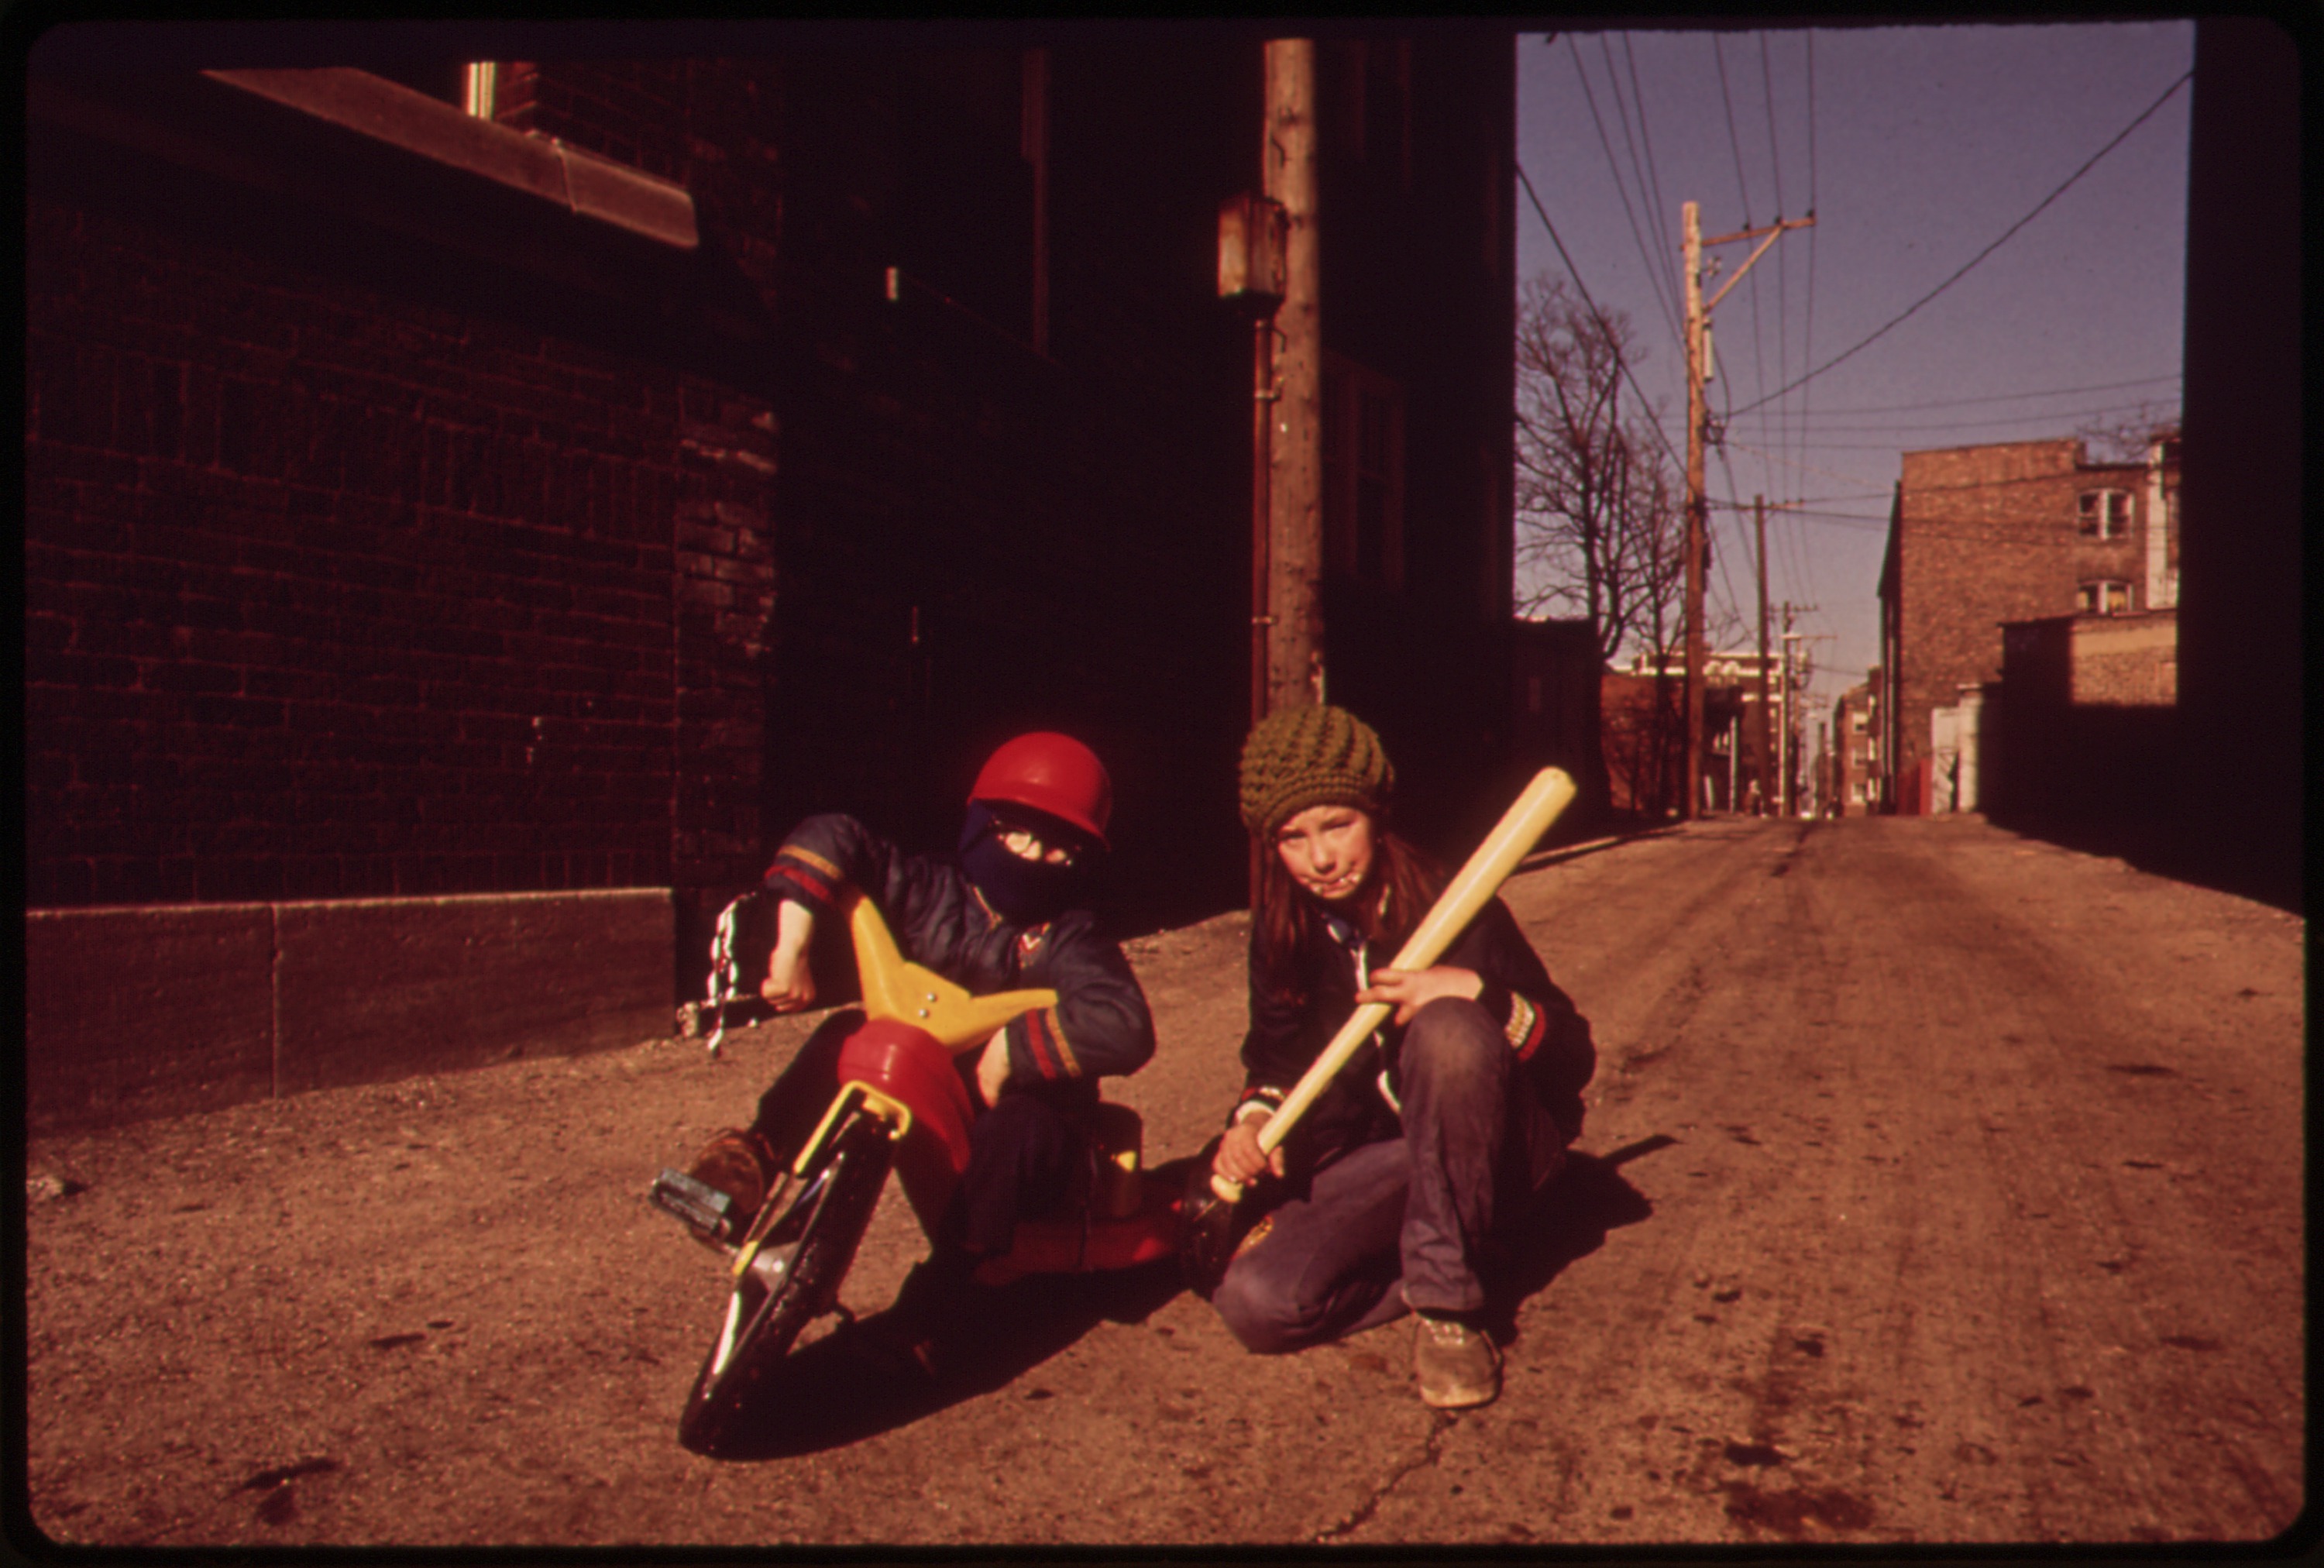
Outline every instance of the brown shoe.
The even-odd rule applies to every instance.
[[[1500,1358],[1489,1335],[1454,1319],[1419,1314],[1415,1340],[1415,1368],[1422,1400],[1433,1408],[1452,1409],[1480,1406],[1495,1399],[1500,1389]]]
[[[748,1228],[765,1198],[776,1161],[763,1139],[754,1130],[729,1129],[714,1139],[693,1158],[685,1175],[726,1198],[727,1209],[711,1231],[714,1240],[736,1242]]]

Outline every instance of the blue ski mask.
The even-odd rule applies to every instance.
[[[1014,925],[1033,925],[1047,921],[1074,907],[1082,899],[1092,854],[1085,848],[1070,866],[1025,859],[1011,852],[1000,839],[1006,827],[982,802],[971,802],[960,840],[959,859],[963,871],[996,912]],[[1071,843],[1072,835],[1029,823],[1024,825],[1053,843]]]

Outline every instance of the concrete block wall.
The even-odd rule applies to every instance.
[[[666,996],[673,912],[666,890],[558,894],[46,909],[26,911],[25,1123],[34,1134],[181,1113],[316,1089],[480,1066],[526,1054],[563,1055],[626,1046],[671,1031]]]
[[[2080,706],[2168,707],[2176,704],[2177,630],[2175,614],[2168,611],[2144,614],[2079,620],[2073,629],[2071,700]]]

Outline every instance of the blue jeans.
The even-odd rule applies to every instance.
[[[1231,1332],[1249,1349],[1267,1354],[1292,1351],[1385,1323],[1410,1309],[1431,1314],[1471,1313],[1485,1302],[1478,1261],[1496,1225],[1508,1223],[1562,1163],[1564,1139],[1520,1075],[1522,1071],[1499,1028],[1476,1001],[1440,998],[1417,1012],[1402,1040],[1397,1074],[1403,1137],[1355,1148],[1314,1173],[1307,1191],[1268,1213],[1230,1264],[1213,1299]]]

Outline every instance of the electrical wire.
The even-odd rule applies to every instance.
[[[1670,270],[1674,286],[1681,281],[1671,258],[1677,253],[1667,226],[1667,211],[1659,185],[1658,166],[1654,154],[1646,111],[1645,96],[1637,77],[1631,35],[1626,32],[1623,36],[1625,60],[1631,84],[1631,101],[1637,111],[1639,139],[1645,149],[1646,178],[1641,189],[1650,199],[1654,220],[1649,226],[1659,244],[1666,269]]]
[[[1734,117],[1734,111],[1723,60],[1722,35],[1713,32],[1712,39],[1730,147],[1734,157],[1744,216],[1743,226],[1748,229],[1753,226],[1750,215],[1751,206]]]
[[[1806,114],[1809,179],[1807,211],[1812,217],[1817,211],[1816,107],[1814,69],[1814,30],[1809,29],[1804,34],[1806,92]],[[1807,272],[1803,346],[1803,363],[1812,363],[1816,263],[1818,228],[1812,225],[1808,230]],[[1803,387],[1801,401],[1801,451],[1804,453],[1807,435],[1812,424],[1810,395]]]
[[[1780,397],[1849,358],[1904,321],[1954,284],[2052,204],[2190,81],[2194,74],[2190,69],[2039,204],[1931,291],[1856,345],[1769,396]]]
[[[1602,318],[1604,314],[1595,303],[1524,169],[1521,162],[1513,159],[1511,163],[1533,207],[1567,268],[1567,272],[1593,314]],[[1661,420],[1653,402],[1637,382],[1626,356],[1617,356],[1623,374],[1632,386],[1647,418],[1648,425],[1667,455],[1683,470],[1684,462],[1661,427]]]
[[[2119,382],[1957,399],[1950,399],[1889,405],[1864,405],[1852,408],[1851,412],[1886,412],[1954,407],[2101,391],[2121,390],[2132,387],[2183,381],[2182,374]]]
[[[1659,270],[1653,260],[1629,199],[1628,189],[1622,182],[1619,167],[1590,85],[1588,75],[1571,32],[1566,39],[1593,123],[1598,131],[1625,215],[1639,251],[1651,285],[1674,339],[1683,342],[1683,335]]]

